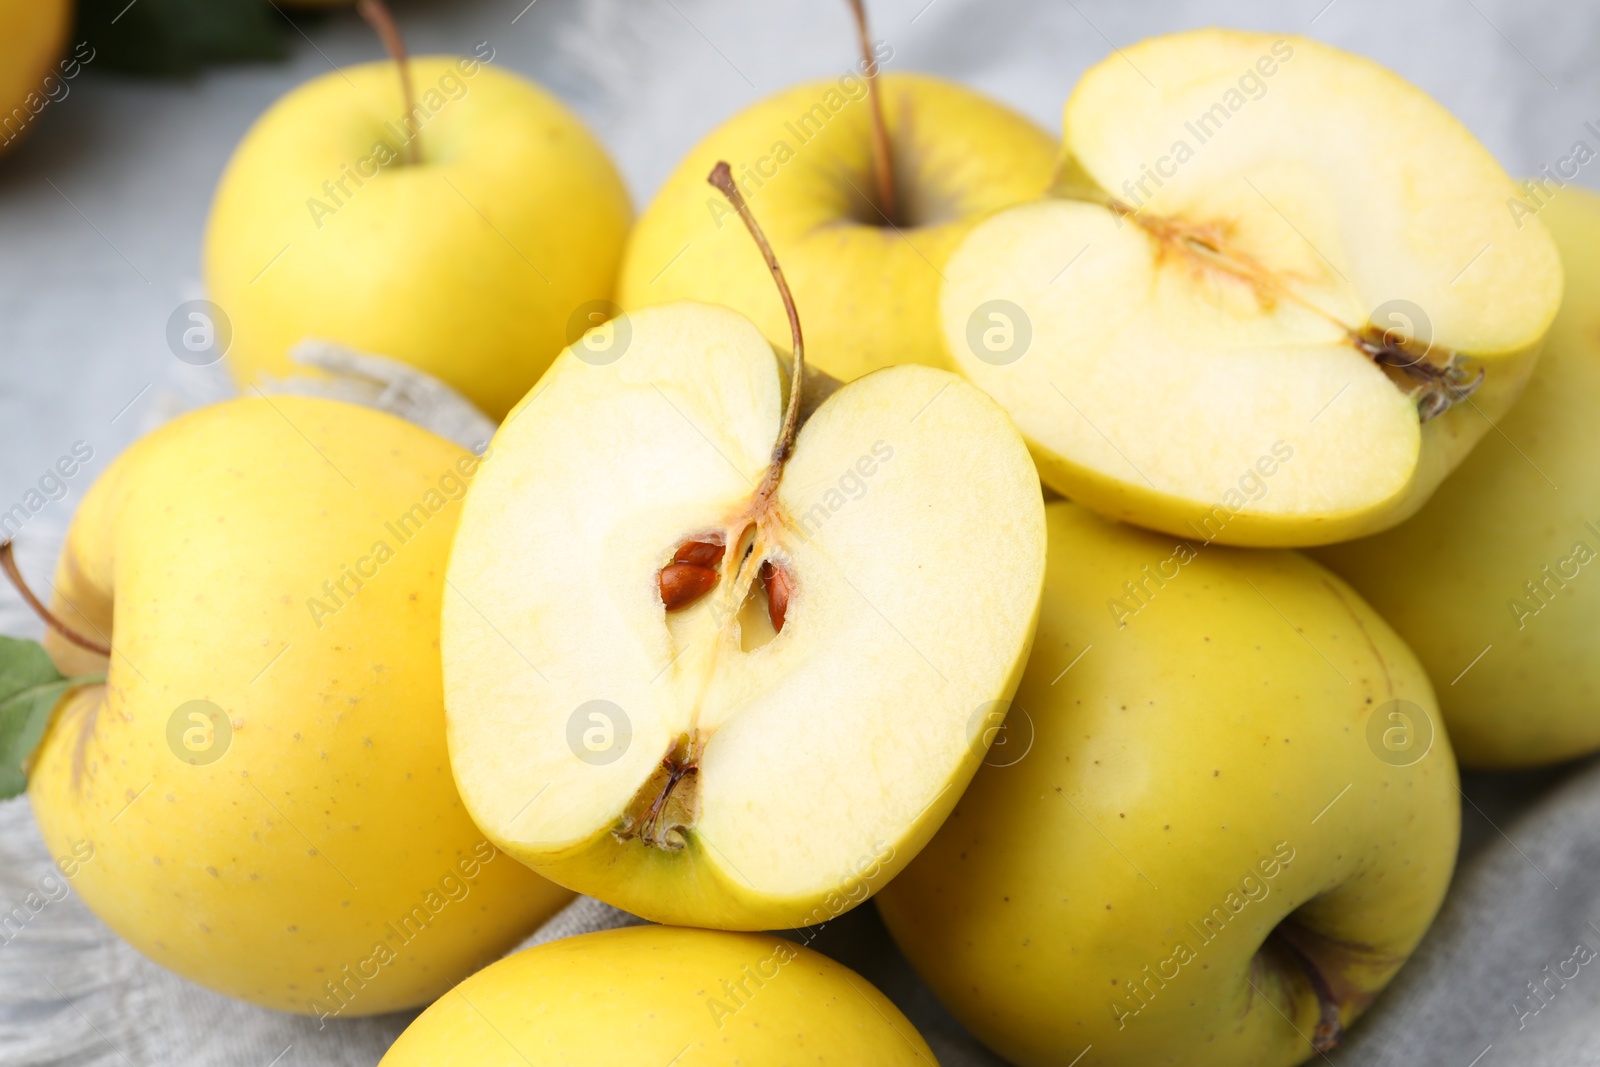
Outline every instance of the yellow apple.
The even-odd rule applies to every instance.
[[[1439,688],[1441,711],[1464,765],[1496,768],[1526,767],[1569,759],[1600,748],[1600,579],[1595,573],[1600,552],[1600,432],[1594,413],[1600,402],[1600,198],[1583,190],[1565,188],[1539,212],[1561,251],[1567,282],[1566,295],[1541,360],[1518,404],[1413,519],[1379,536],[1325,549],[1319,556],[1360,590],[1413,647]]]
[[[1049,551],[1045,595],[1035,647],[1005,723],[1005,758],[990,757],[933,841],[877,899],[894,938],[946,1006],[982,1041],[1021,1067],[1155,1064],[1287,1067],[1332,1044],[1401,966],[1431,923],[1451,876],[1459,829],[1456,768],[1424,672],[1396,634],[1342,582],[1299,553],[1206,548],[1107,522],[1077,504],[1048,504]]]
[[[30,128],[37,113],[47,107],[52,95],[51,87],[44,82],[61,54],[72,19],[74,7],[70,0],[0,0],[0,152],[8,148]]]
[[[594,1067],[720,1064],[771,1067],[933,1067],[933,1053],[903,1014],[869,982],[824,955],[769,934],[737,934],[648,925],[592,933],[532,947],[475,974],[424,1012],[400,1037],[382,1061],[382,1067],[436,1067],[443,1064],[470,1064],[474,1067]]]
[[[1049,487],[1106,515],[1195,540],[1249,546],[1307,546],[1362,536],[1394,525],[1416,510],[1518,396],[1557,309],[1562,285],[1559,257],[1542,224],[1507,209],[1516,189],[1495,160],[1454,117],[1420,90],[1376,64],[1303,37],[1211,29],[1154,38],[1120,51],[1085,74],[1064,107],[1065,153],[1054,197],[995,214],[972,231],[945,266],[940,308],[945,344],[959,369],[998,400],[1018,424]]]
[[[94,483],[73,520],[57,571],[54,609],[76,632],[112,642],[110,662],[52,635],[46,646],[66,674],[108,673],[107,681],[64,700],[33,759],[29,787],[35,817],[52,854],[91,849],[74,883],[93,912],[151,959],[211,989],[280,1010],[326,1015],[385,1012],[425,1003],[506,950],[571,896],[493,849],[467,817],[449,771],[443,718],[438,620],[446,557],[475,456],[392,416],[328,400],[287,397],[231,401],[185,416],[136,443]]]
[[[1053,172],[1056,143],[1025,117],[964,87],[922,75],[883,75],[877,79],[895,168],[900,217],[887,221],[875,205],[871,107],[864,78],[852,75],[790,88],[736,115],[690,151],[642,215],[628,245],[618,285],[618,302],[630,309],[687,299],[727,305],[752,319],[774,346],[789,345],[789,326],[760,258],[725,201],[705,185],[705,176],[718,159],[727,160],[751,207],[757,211],[806,318],[806,338],[813,365],[845,381],[887,365],[914,362],[947,367],[938,333],[937,294],[944,261],[977,220],[990,211],[1043,195]]]
[[[605,319],[630,215],[627,191],[604,150],[578,118],[552,96],[524,79],[490,65],[491,49],[472,57],[425,56],[408,63],[418,103],[408,119],[394,63],[349,66],[298,87],[262,115],[236,150],[216,193],[205,239],[205,276],[210,298],[232,322],[231,368],[240,382],[290,374],[289,348],[309,336],[402,360],[448,383],[495,420],[503,416],[577,333]]]

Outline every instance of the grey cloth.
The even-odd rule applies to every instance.
[[[1466,785],[1464,857],[1445,907],[1421,947],[1333,1061],[1363,1067],[1454,1067],[1546,1064],[1579,1067],[1600,1064],[1600,772],[1600,763],[1592,761],[1551,772],[1502,778],[1470,775]],[[1538,802],[1504,825],[1487,812],[1496,806],[1517,807],[1516,794],[1530,790],[1544,794]]]
[[[351,14],[338,12],[300,38],[287,65],[228,69],[185,83],[129,82],[89,68],[37,121],[31,137],[0,162],[0,512],[19,500],[76,441],[88,443],[95,459],[20,530],[19,557],[26,573],[48,573],[73,506],[86,483],[135,437],[178,412],[234,392],[220,366],[194,367],[173,358],[166,325],[180,303],[200,297],[199,244],[210,193],[233,146],[255,116],[294,83],[378,55],[369,31]],[[1302,0],[1183,0],[1132,5],[1121,0],[870,0],[874,35],[895,48],[887,70],[926,70],[967,81],[1057,130],[1062,100],[1083,70],[1118,46],[1161,32],[1215,23],[1309,34],[1380,60],[1437,95],[1516,174],[1553,166],[1600,116],[1600,5],[1539,0]],[[1585,765],[1528,775],[1466,777],[1463,864],[1440,919],[1413,960],[1331,1062],[1372,1067],[1600,1063],[1600,967],[1571,967],[1579,942],[1600,950],[1600,768]],[[845,0],[457,0],[399,6],[412,52],[467,51],[487,40],[498,64],[537,79],[578,109],[612,151],[641,206],[691,144],[744,105],[797,80],[839,75],[854,62]],[[410,1014],[327,1023],[261,1010],[208,993],[146,962],[92,917],[43,851],[24,799],[0,804],[0,910],[28,910],[22,933],[0,945],[0,1065],[275,1067],[375,1064]],[[969,1039],[904,964],[869,905],[798,938],[854,967],[899,1003],[948,1067],[999,1064]],[[345,381],[344,397],[399,409],[470,446],[482,427],[424,383],[397,383],[360,360],[332,355],[367,376]],[[545,939],[636,921],[593,900],[579,900],[533,936]],[[0,589],[0,632],[37,637],[38,626],[7,589]],[[1593,186],[1599,170],[1589,165],[1577,180]]]

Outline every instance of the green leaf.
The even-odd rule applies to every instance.
[[[25,791],[27,780],[23,768],[42,738],[54,710],[67,692],[80,686],[104,681],[104,676],[65,677],[57,669],[41,645],[32,641],[0,636],[0,799],[8,799]]]
[[[290,24],[265,0],[135,0],[80,0],[74,41],[86,41],[95,51],[95,67],[154,76],[192,76],[205,66],[219,63],[281,60],[287,55],[284,34]]]

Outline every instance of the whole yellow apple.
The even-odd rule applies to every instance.
[[[498,853],[469,820],[450,775],[444,730],[438,624],[446,558],[475,456],[392,416],[332,401],[286,397],[230,401],[183,417],[136,443],[94,483],[75,517],[56,573],[54,611],[76,632],[112,643],[110,662],[52,635],[46,644],[63,673],[109,675],[61,703],[34,757],[28,790],[41,832],[53,855],[90,853],[75,882],[89,908],[146,956],[202,985],[267,1007],[322,1016],[384,1012],[425,1003],[506,950],[572,896]]]
[[[849,75],[787,89],[736,115],[691,150],[646,209],[629,241],[618,284],[618,301],[628,309],[688,299],[726,305],[748,316],[775,346],[790,345],[789,326],[761,258],[723,198],[707,187],[704,178],[718,160],[726,160],[783,265],[804,320],[809,360],[820,370],[847,381],[884,366],[914,361],[949,368],[939,335],[938,296],[943,262],[984,214],[1044,194],[1055,166],[1056,141],[1031,121],[970,89],[923,75],[884,75],[876,79],[894,164],[899,217],[885,218],[874,199],[872,110],[864,77]]]
[[[0,0],[0,151],[8,148],[30,128],[36,114],[44,109],[53,95],[44,81],[62,51],[72,19],[73,5],[69,0]]]
[[[720,1064],[771,1067],[928,1067],[936,1062],[926,1043],[896,1007],[867,981],[824,955],[769,934],[738,934],[646,925],[593,933],[532,947],[475,974],[424,1012],[400,1037],[382,1061],[382,1067],[435,1067],[442,1064],[519,1067],[536,1064],[584,1067]]]
[[[529,389],[559,351],[589,327],[609,317],[615,276],[631,213],[625,187],[604,150],[576,116],[542,88],[490,64],[493,50],[483,45],[474,57],[426,56],[408,61],[417,107],[407,114],[395,63],[382,62],[348,67],[301,85],[262,115],[235,151],[216,193],[205,239],[205,276],[210,298],[232,322],[231,369],[241,382],[290,373],[289,348],[310,336],[402,360],[448,383],[497,420]]]
[[[1424,672],[1398,637],[1342,582],[1299,553],[1206,548],[1109,522],[1072,503],[1047,505],[1049,544],[1045,597],[1034,650],[1004,725],[1005,735],[933,841],[876,899],[895,940],[943,1002],[979,1039],[1021,1067],[1155,1064],[1286,1067],[1330,1046],[1393,976],[1428,928],[1450,880],[1459,830],[1456,768]]]
[[[1600,748],[1600,579],[1592,573],[1600,553],[1600,432],[1594,413],[1600,402],[1600,197],[1578,189],[1564,189],[1538,213],[1555,240],[1566,272],[1566,293],[1539,364],[1518,403],[1415,517],[1385,534],[1323,550],[1319,557],[1361,591],[1413,647],[1439,688],[1441,710],[1463,764],[1489,768],[1527,767],[1572,758]]]

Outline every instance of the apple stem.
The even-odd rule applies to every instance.
[[[771,462],[755,496],[759,506],[764,504],[776,489],[784,466],[792,451],[799,421],[801,395],[805,372],[803,341],[800,321],[794,299],[781,267],[768,241],[733,178],[730,166],[726,161],[719,161],[708,177],[708,183],[723,193],[743,220],[759,249],[775,281],[789,321],[793,343],[793,363],[787,409],[773,450]]]
[[[69,627],[53,614],[32,592],[25,582],[15,561],[12,540],[0,541],[0,567],[22,598],[47,626],[75,645],[108,658],[111,654],[111,648],[83,636]]]
[[[882,99],[876,84],[879,66],[873,54],[864,0],[848,0],[854,16],[863,60],[863,69],[872,118],[874,170],[882,213],[893,225],[899,218],[898,205],[890,145],[883,110]]]
[[[404,41],[392,14],[383,0],[359,0],[357,7],[359,14],[373,27],[398,68],[405,114],[409,118],[416,111],[415,96]],[[420,162],[420,129],[412,132],[405,146],[406,163],[415,165]]]

